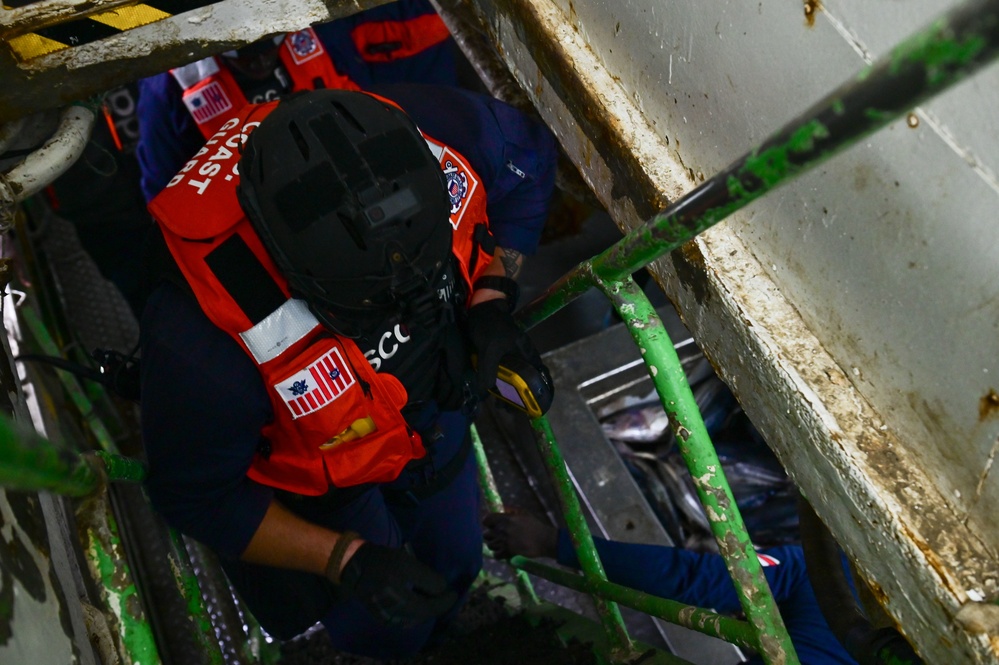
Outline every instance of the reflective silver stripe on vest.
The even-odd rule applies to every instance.
[[[170,72],[174,77],[183,90],[187,90],[203,80],[218,73],[219,69],[219,65],[213,56],[180,67],[171,69]]]
[[[427,144],[436,159],[440,160],[443,153],[443,146],[440,145],[424,137]]]
[[[274,359],[320,324],[308,308],[305,301],[298,299],[289,299],[260,322],[240,335],[258,365]]]

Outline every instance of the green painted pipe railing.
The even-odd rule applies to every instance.
[[[743,611],[756,636],[753,646],[768,663],[796,663],[797,658],[776,604],[771,594],[754,548],[698,408],[678,355],[662,322],[641,288],[629,277],[620,281],[598,284],[626,325],[641,353],[667,416],[679,450],[690,473],[719,549],[738,594]]]
[[[619,609],[618,603],[759,652],[767,663],[793,665],[799,662],[762,570],[690,388],[681,361],[659,317],[641,289],[629,278],[615,283],[596,282],[618,312],[639,348],[688,468],[737,592],[748,621],[738,621],[711,611],[652,596],[608,582],[572,482],[549,422],[544,416],[531,422],[538,435],[541,454],[558,496],[583,575],[576,575],[517,556],[510,562],[515,569],[593,595],[611,650],[612,662],[627,662],[636,655]],[[484,453],[478,459],[481,468],[489,472]],[[489,507],[495,511],[501,504],[497,495]],[[487,497],[496,492],[494,487],[486,490]]]
[[[510,561],[512,566],[522,572],[526,572],[580,592],[602,596],[612,601],[702,633],[727,640],[739,646],[756,649],[758,644],[755,633],[747,622],[734,619],[706,609],[655,596],[613,583],[601,578],[582,575],[563,569],[543,564],[537,561],[516,555]]]
[[[541,455],[556,489],[572,542],[576,551],[581,568],[587,577],[598,579],[606,579],[602,564],[598,556],[564,460],[556,442],[548,419],[543,416],[532,420],[532,426],[539,435],[539,446]],[[595,594],[594,599],[611,651],[611,655],[617,662],[629,660],[635,656],[634,647],[617,604]]]
[[[83,484],[97,481],[84,495],[92,498],[78,516],[87,561],[94,579],[99,582],[103,600],[117,618],[117,635],[120,641],[119,655],[128,662],[153,664],[161,662],[152,627],[138,600],[138,588],[124,550],[116,519],[105,495],[93,493],[102,487],[100,468],[92,468],[95,478],[84,472],[80,464],[88,464],[86,456],[78,455],[80,461],[72,462],[63,452],[63,465],[50,464],[47,469],[50,481]],[[123,458],[116,458],[117,447],[107,428],[94,409],[94,405],[75,376],[59,370],[59,378],[65,392],[79,413],[99,448],[94,455],[97,459],[109,459],[114,470],[139,473]],[[18,309],[20,316],[38,347],[47,355],[61,356],[59,349],[42,320],[29,305]],[[56,480],[57,473],[71,472],[64,480]],[[9,442],[11,451],[16,448]]]
[[[138,461],[102,451],[84,455],[58,447],[40,435],[32,428],[21,428],[4,416],[0,416],[0,486],[23,490],[46,490],[66,496],[77,497],[87,496],[101,489],[106,480],[141,481],[145,473],[143,465]]]
[[[596,285],[609,297],[641,349],[716,538],[752,630],[752,643],[768,663],[797,663],[797,659],[710,440],[668,335],[641,291],[631,282],[630,275],[678,247],[768,192],[839,153],[921,103],[974,73],[999,55],[999,0],[973,0],[951,11],[898,46],[723,171],[688,193],[604,252],[578,265],[517,314],[525,329],[539,323]],[[566,515],[584,573],[584,585],[595,590],[595,598],[612,599],[585,523],[577,513],[578,506],[569,506]],[[544,418],[533,424],[546,435],[541,449],[552,469],[562,466],[556,443]],[[738,644],[747,639],[744,629],[718,619],[718,636]],[[601,606],[606,630],[617,634],[620,616],[610,603]],[[556,485],[564,504],[573,487],[556,477]],[[625,644],[627,639],[617,635],[617,644]]]
[[[483,495],[490,512],[503,512],[503,503],[490,467],[489,466],[487,456],[477,429],[473,423],[470,430],[471,439],[479,473],[479,484],[482,489]],[[516,570],[516,585],[521,602],[528,605],[535,605],[539,603],[539,599],[527,574],[520,570]]]

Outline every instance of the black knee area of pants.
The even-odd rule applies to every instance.
[[[279,640],[287,640],[301,634],[322,619],[338,599],[337,588],[323,577],[309,573],[251,564],[236,560],[222,560],[222,566],[231,583],[254,617],[268,634]]]

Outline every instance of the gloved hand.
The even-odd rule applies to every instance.
[[[468,311],[467,318],[469,335],[477,357],[476,373],[478,394],[483,398],[489,389],[495,387],[497,374],[502,358],[510,354],[522,357],[540,370],[547,371],[537,351],[529,337],[515,322],[507,301],[501,298],[483,302],[472,306]]]
[[[497,558],[508,559],[516,555],[531,557],[557,557],[558,529],[549,523],[545,523],[533,516],[514,508],[501,513],[492,512],[483,519],[484,533],[484,541]]]
[[[458,596],[448,585],[443,577],[403,550],[365,542],[346,563],[340,575],[340,586],[347,596],[359,599],[378,618],[388,624],[408,626],[417,624],[444,614],[453,606]]]

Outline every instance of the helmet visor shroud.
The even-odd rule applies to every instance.
[[[322,90],[297,94],[278,104],[249,137],[239,164],[241,179],[237,195],[246,214],[288,282],[293,294],[306,300],[316,317],[338,334],[353,337],[373,333],[386,324],[401,321],[408,325],[436,324],[441,306],[433,286],[450,253],[452,228],[449,222],[449,203],[443,171],[413,121],[402,111],[364,93],[336,90]]]

